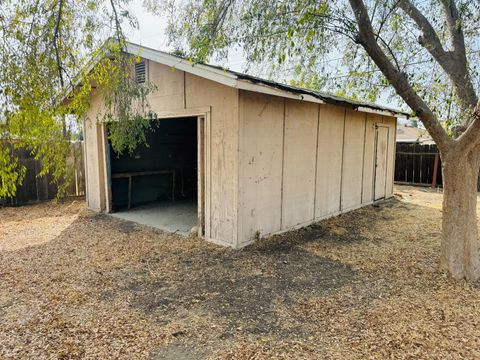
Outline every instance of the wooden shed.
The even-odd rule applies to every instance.
[[[258,238],[308,225],[319,220],[352,210],[392,196],[395,154],[396,117],[404,115],[400,112],[370,103],[354,101],[284,85],[207,65],[195,64],[163,52],[128,43],[128,53],[141,56],[142,61],[135,67],[139,74],[159,87],[149,98],[149,103],[157,118],[151,146],[132,155],[115,156],[109,147],[106,125],[95,121],[102,107],[101,96],[96,88],[92,94],[91,107],[84,124],[85,158],[87,179],[86,194],[88,207],[96,211],[122,213],[122,209],[132,211],[143,203],[156,202],[165,208],[186,199],[194,202],[195,223],[200,235],[213,242],[237,248],[250,244]]]

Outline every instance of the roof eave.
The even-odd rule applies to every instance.
[[[231,87],[236,87],[237,83],[237,76],[227,72],[200,64],[195,64],[189,61],[163,52],[139,46],[139,45],[127,42],[126,49],[128,53],[153,61],[166,65],[178,70],[187,72]]]
[[[322,104],[325,104],[326,102],[318,98],[308,94],[300,94],[283,90],[270,86],[251,82],[247,80],[237,80],[237,84],[236,87],[241,90],[257,92],[270,95],[284,97],[297,100],[306,101]]]
[[[276,96],[322,104],[331,104],[349,107],[362,112],[366,112],[395,117],[408,117],[408,114],[390,109],[386,109],[374,104],[362,103],[353,101],[324,94],[318,94],[312,91],[305,89],[301,89],[238,73],[212,66],[192,63],[188,60],[160,51],[129,42],[126,42],[126,52],[170,67],[182,71],[231,87],[241,90],[251,91]],[[98,62],[103,54],[100,53],[88,64],[87,71],[91,71]],[[70,94],[74,87],[78,86],[81,81],[81,78],[72,88],[68,89],[67,94]]]

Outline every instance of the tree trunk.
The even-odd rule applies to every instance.
[[[443,205],[441,258],[441,267],[449,272],[454,279],[466,279],[471,282],[480,279],[480,242],[478,237],[477,216],[477,186],[480,162],[480,155],[477,148],[468,154],[462,154],[454,148],[442,157],[443,181],[444,192]]]

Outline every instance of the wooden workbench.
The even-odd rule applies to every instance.
[[[132,177],[145,176],[157,175],[168,174],[172,174],[172,194],[171,198],[173,202],[175,199],[175,170],[163,170],[147,171],[133,172],[113,173],[111,176],[112,179],[127,178],[128,180],[128,209],[132,208],[131,207],[132,181]]]

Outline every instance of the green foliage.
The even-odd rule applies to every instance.
[[[103,122],[107,124],[109,139],[115,152],[120,155],[125,151],[132,153],[139,145],[146,144],[145,132],[150,129],[150,122],[156,116],[150,110],[147,99],[149,94],[157,89],[155,85],[148,81],[141,83],[136,82],[134,71],[134,64],[140,61],[140,57],[126,55],[124,51],[124,42],[111,39],[93,53],[92,59],[100,59],[92,67],[86,66],[77,77],[82,81],[70,95],[69,100],[64,106],[66,113],[75,113],[79,119],[86,119],[92,94],[96,92],[101,96],[103,107],[92,121]]]
[[[77,137],[90,104],[90,95],[100,86],[106,104],[103,121],[116,122],[110,133],[116,149],[130,151],[145,139],[142,133],[149,125],[144,118],[147,93],[152,90],[150,86],[135,84],[131,78],[131,66],[135,60],[123,56],[124,44],[121,26],[124,20],[135,26],[135,21],[124,7],[129,0],[98,1],[86,0],[25,1],[3,0],[0,15],[0,122],[0,172],[1,182],[0,197],[13,196],[25,177],[25,169],[19,165],[7,144],[12,144],[17,149],[27,149],[42,165],[40,176],[50,173],[59,190],[57,195],[61,197],[65,195],[73,173],[67,159],[70,152],[70,140]],[[100,63],[92,69],[91,57]],[[116,40],[105,42],[113,34]],[[130,120],[142,117],[138,123]],[[112,34],[105,29],[113,29]]]
[[[0,198],[5,197],[11,197],[15,195],[17,189],[17,185],[21,185],[24,177],[26,169],[18,164],[18,159],[14,157],[8,145],[4,142],[0,144]]]
[[[143,144],[147,146],[149,145],[146,141],[145,132],[151,128],[149,119],[141,116],[137,116],[127,121],[113,121],[108,125],[109,137],[113,149],[118,156],[127,150],[129,154],[132,154],[137,147]]]
[[[150,129],[151,120],[155,118],[155,114],[150,111],[147,96],[152,92],[156,90],[156,86],[152,82],[137,83],[134,74],[132,70],[135,63],[141,59],[131,56],[127,56],[118,51],[114,54],[114,50],[109,52],[116,55],[112,57],[106,57],[96,66],[91,80],[101,85],[100,89],[105,108],[103,113],[98,114],[97,121],[108,123],[108,134],[113,149],[117,154],[121,154],[126,150],[131,154],[140,145],[147,145],[145,135],[146,131]]]

